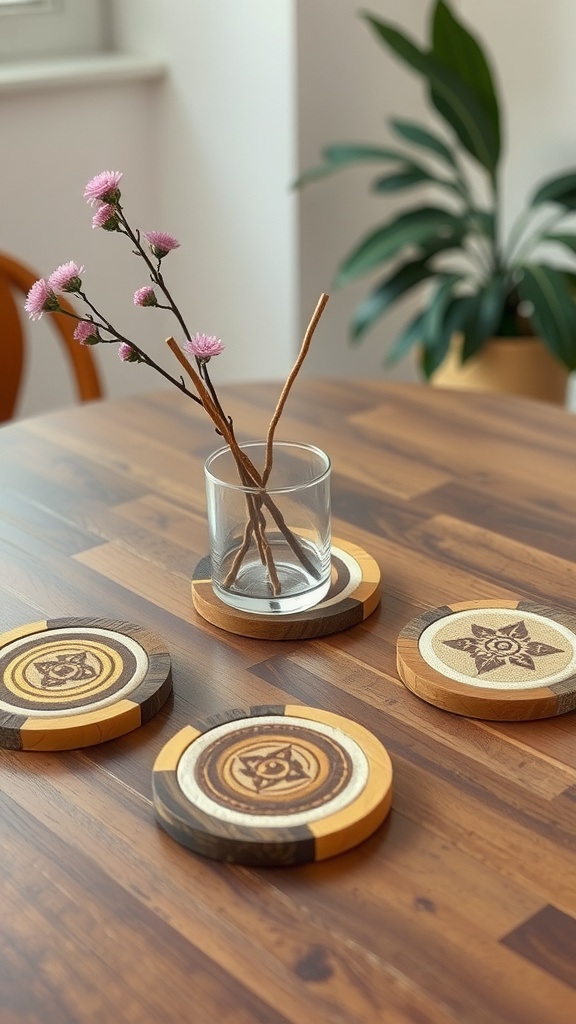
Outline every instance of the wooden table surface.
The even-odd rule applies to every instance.
[[[424,610],[453,601],[520,597],[551,602],[576,611],[576,417],[544,404],[377,382],[297,381],[277,436],[315,443],[333,459],[333,533],[364,546],[379,562],[384,581],[382,605],[364,624],[320,640],[272,642],[231,636],[197,618],[191,603],[190,576],[207,543],[202,464],[218,440],[201,410],[174,391],[76,408],[9,425],[0,430],[0,611],[3,631],[44,617],[103,616],[140,623],[164,637],[173,657],[174,695],[149,724],[125,737],[80,751],[46,754],[0,750],[1,887],[0,940],[0,1022],[261,1024],[573,1024],[576,1019],[576,713],[533,723],[498,724],[457,717],[424,703],[402,685],[395,670],[395,639],[405,623]],[[362,846],[329,861],[291,868],[249,869],[208,861],[180,846],[156,825],[151,798],[151,769],[159,749],[181,726],[232,707],[293,702],[317,706],[359,721],[381,738],[392,758],[396,780],[392,811],[382,828]],[[251,384],[222,390],[241,439],[263,436],[279,386]]]

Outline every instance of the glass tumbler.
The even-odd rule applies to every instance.
[[[284,614],[302,612],[319,603],[330,589],[331,553],[330,460],[322,450],[311,445],[281,441],[274,441],[272,468],[264,487],[255,487],[237,463],[228,445],[214,452],[205,462],[205,473],[213,589],[221,600],[232,607],[256,614]],[[266,442],[258,441],[239,446],[262,478],[266,455]]]

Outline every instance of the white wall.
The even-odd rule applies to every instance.
[[[91,212],[83,197],[84,184],[96,173],[108,167],[123,169],[135,210],[155,221],[158,215],[158,153],[148,145],[154,122],[154,85],[133,84],[89,86],[18,93],[0,93],[0,136],[3,145],[0,167],[0,247],[44,275],[71,258],[86,266],[84,281],[88,293],[115,319],[129,330],[146,331],[144,310],[135,310],[131,297],[140,280],[135,260],[126,254],[127,272],[117,277],[110,273],[119,255],[121,239],[91,228]],[[29,326],[27,385],[18,414],[28,415],[72,401],[73,392],[68,372],[46,315],[40,322]],[[128,371],[141,368],[121,365],[114,350],[100,346],[96,352],[106,379],[107,392],[118,394],[150,385]]]
[[[121,0],[117,5],[116,38],[122,47],[166,55],[170,70],[162,93],[155,141],[160,153],[160,204],[163,228],[179,236],[187,250],[171,265],[178,292],[184,295],[192,328],[220,335],[228,348],[217,369],[220,380],[277,377],[286,373],[298,343],[296,279],[296,201],[288,187],[296,172],[295,133],[294,29],[291,0],[194,0],[171,0],[163,5],[137,0]]]
[[[288,187],[295,174],[293,24],[290,0],[194,0],[170,0],[161,6],[148,0],[118,0],[114,28],[117,43],[126,50],[165,57],[169,71],[162,84],[83,85],[46,91],[0,94],[0,135],[2,142],[0,221],[0,247],[36,267],[43,276],[69,258],[86,265],[85,287],[126,334],[165,353],[163,339],[177,327],[161,310],[133,308],[132,292],[147,279],[119,236],[92,230],[90,209],[82,198],[84,183],[105,168],[124,170],[123,197],[127,214],[143,229],[163,229],[179,237],[182,247],[165,259],[165,276],[191,328],[221,335],[228,349],[214,367],[215,380],[276,378],[286,374],[299,343],[296,284],[296,202]],[[33,354],[25,397],[18,413],[23,416],[69,401],[72,393],[62,366],[47,338],[46,316],[39,325],[31,325]],[[115,351],[100,345],[94,350],[104,372],[106,393],[111,396],[162,386],[162,380],[145,367],[121,364]],[[168,352],[166,366],[174,365]]]

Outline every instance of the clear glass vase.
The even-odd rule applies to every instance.
[[[205,472],[213,588],[217,596],[228,605],[254,614],[283,614],[301,612],[319,603],[330,587],[331,560],[330,460],[323,451],[310,445],[280,441],[274,441],[272,469],[265,487],[250,486],[229,447],[220,448],[206,460]],[[265,465],[266,443],[262,441],[241,445],[241,450],[261,476]]]

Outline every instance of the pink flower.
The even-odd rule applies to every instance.
[[[158,304],[156,295],[153,288],[150,286],[145,286],[135,291],[133,299],[135,305],[144,307],[147,306],[157,306]]]
[[[90,180],[87,184],[84,191],[84,196],[91,205],[98,201],[109,203],[117,203],[120,197],[120,192],[118,186],[122,176],[122,172],[114,171],[103,171]]]
[[[183,345],[184,350],[206,363],[210,358],[223,352],[225,347],[220,339],[214,336],[201,333],[196,333],[189,341],[185,341]]]
[[[96,344],[99,340],[98,330],[95,324],[89,321],[79,321],[74,331],[74,338],[84,345],[89,344]]]
[[[108,203],[102,203],[97,210],[93,217],[92,222],[93,228],[102,228],[106,230],[113,231],[118,230],[119,220],[118,215],[114,206]]]
[[[161,259],[167,255],[172,250],[180,246],[180,243],[171,235],[164,232],[151,231],[145,233],[144,236],[150,247],[152,253],[157,259]]]
[[[57,297],[53,290],[45,280],[41,278],[33,284],[28,293],[24,308],[28,313],[32,320],[39,320],[44,312],[53,312],[60,309]]]
[[[82,286],[81,276],[85,268],[80,266],[72,261],[59,266],[48,278],[48,284],[54,291],[71,292],[78,292]]]
[[[128,342],[123,342],[119,345],[118,352],[119,358],[124,362],[142,362],[141,358],[134,348]]]

